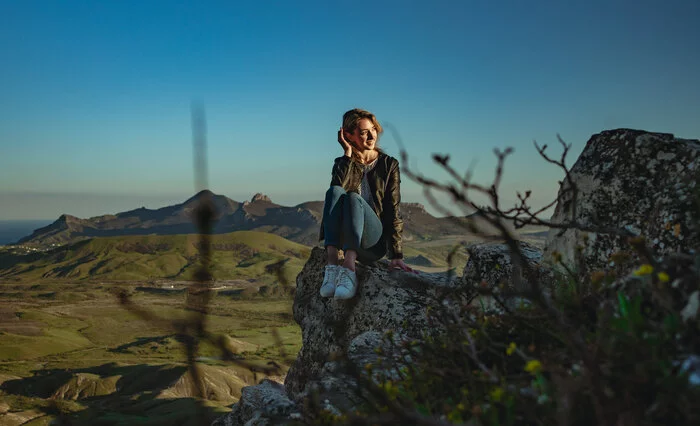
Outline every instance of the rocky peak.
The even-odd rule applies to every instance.
[[[68,214],[62,214],[57,220],[57,222],[65,222],[78,220],[80,219],[76,217]]]
[[[54,223],[55,224],[60,225],[64,224],[67,225],[80,223],[83,220],[79,218],[78,217],[66,214],[62,214]]]
[[[209,189],[205,189],[200,191],[193,197],[198,198],[200,198],[205,196],[212,197],[216,195],[211,191]]]
[[[404,209],[408,209],[417,210],[422,212],[426,212],[426,210],[423,204],[419,203],[415,202],[417,203],[402,203],[401,206]]]
[[[261,193],[257,193],[251,198],[250,202],[256,202],[260,201],[265,202],[272,202],[272,200],[266,195]]]
[[[201,200],[205,198],[214,198],[218,196],[211,191],[207,189],[205,189],[198,192],[183,203],[183,205],[188,205],[199,202]]]

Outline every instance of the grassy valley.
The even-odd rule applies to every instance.
[[[136,290],[137,285],[129,283],[88,283],[48,282],[39,284],[5,282],[0,300],[0,400],[4,401],[6,414],[0,408],[0,424],[22,424],[33,417],[36,424],[45,424],[60,415],[68,416],[78,424],[135,424],[148,420],[148,424],[197,424],[203,414],[213,419],[239,398],[241,387],[256,383],[260,378],[244,368],[220,361],[218,348],[204,344],[200,349],[200,367],[206,381],[208,400],[204,405],[194,400],[183,347],[173,329],[143,319],[124,309],[114,295],[116,289],[131,292],[133,302],[161,318],[173,321],[186,319],[192,313],[185,309],[185,293],[155,294]],[[292,319],[290,298],[248,297],[217,295],[211,301],[207,324],[209,331],[226,337],[230,347],[243,358],[262,365],[272,359],[283,363],[272,330],[278,331],[285,353],[296,354],[301,345],[300,331]]]
[[[186,309],[186,290],[199,263],[198,235],[149,235],[94,238],[44,251],[28,250],[18,246],[0,247],[0,425],[45,425],[60,417],[76,424],[130,425],[135,424],[203,424],[223,414],[239,398],[241,388],[257,382],[263,377],[233,363],[220,361],[218,348],[204,344],[199,351],[199,364],[206,383],[207,401],[195,399],[182,344],[170,324],[187,319],[193,313]],[[288,367],[280,352],[280,348],[292,360],[301,347],[301,331],[292,318],[292,296],[279,285],[282,279],[292,286],[308,257],[311,248],[269,233],[241,231],[211,236],[213,278],[216,291],[208,306],[207,329],[224,338],[240,358],[263,365],[272,359],[281,364],[283,373]],[[406,261],[429,273],[447,270],[447,255],[457,245],[479,241],[461,236],[446,236],[404,242]],[[115,295],[121,291],[130,295],[134,304],[167,321],[163,323],[147,321],[125,309]],[[452,266],[460,274],[469,257],[462,248],[454,256]],[[270,272],[270,265],[283,261],[280,275]],[[279,335],[281,346],[276,343],[275,332]]]
[[[193,313],[186,309],[186,288],[199,264],[198,235],[96,237],[47,251],[24,251],[19,247],[5,247],[0,254],[0,401],[0,424],[46,424],[61,415],[78,424],[201,424],[202,416],[210,420],[219,416],[239,397],[241,388],[257,382],[261,377],[242,367],[219,361],[220,351],[211,345],[202,345],[199,351],[201,371],[205,378],[208,401],[200,402],[194,398],[183,347],[174,329],[162,323],[147,321],[125,309],[115,295],[120,292],[130,293],[133,303],[171,324],[187,319]],[[209,331],[226,338],[228,346],[249,362],[263,364],[274,358],[286,370],[273,334],[273,328],[279,334],[284,352],[294,355],[301,347],[300,332],[291,315],[292,300],[286,292],[268,290],[278,288],[280,279],[292,283],[308,257],[309,248],[272,234],[243,231],[211,237],[212,251],[211,267],[217,292],[210,302],[207,325]],[[280,275],[270,273],[266,267],[284,260]]]

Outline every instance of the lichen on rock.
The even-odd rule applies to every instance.
[[[629,235],[641,235],[656,253],[663,254],[676,251],[691,252],[700,240],[697,227],[696,188],[700,163],[700,141],[674,138],[672,134],[644,132],[640,130],[619,129],[602,132],[592,136],[570,171],[573,183],[579,191],[575,200],[566,180],[559,191],[559,200],[551,220],[555,223],[576,222],[587,226],[631,231]],[[611,254],[629,250],[628,237],[569,229],[562,233],[557,229],[550,229],[545,248],[545,261],[556,263],[553,257],[554,253],[561,254],[561,261],[580,273],[611,267]]]

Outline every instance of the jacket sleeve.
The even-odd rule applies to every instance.
[[[351,158],[347,156],[343,156],[336,159],[332,171],[332,176],[330,186],[340,186],[345,187],[350,177]]]
[[[394,160],[391,164],[387,183],[387,187],[384,200],[384,210],[387,215],[387,221],[391,220],[391,233],[388,242],[388,257],[391,259],[403,259],[402,241],[403,221],[400,212],[400,173],[398,161]]]

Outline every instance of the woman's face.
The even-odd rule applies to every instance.
[[[358,151],[362,152],[374,149],[377,141],[377,130],[371,120],[363,118],[364,119],[359,120],[357,128],[355,129],[353,133],[345,133],[347,139]]]

